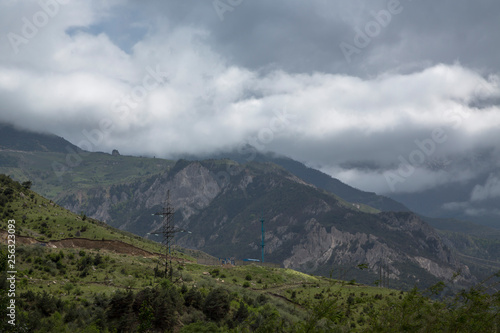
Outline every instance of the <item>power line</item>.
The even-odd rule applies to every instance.
[[[170,189],[167,192],[167,197],[163,207],[162,211],[152,214],[155,215],[163,216],[163,220],[160,231],[151,233],[152,234],[163,235],[162,243],[164,247],[165,255],[165,269],[164,274],[166,278],[168,272],[171,279],[173,273],[171,260],[170,255],[170,248],[172,240],[176,232],[174,222],[174,218],[175,210],[170,201]],[[170,273],[169,270],[169,265],[170,267]]]

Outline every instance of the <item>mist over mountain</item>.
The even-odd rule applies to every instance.
[[[118,150],[121,154],[175,159],[181,154],[213,154],[249,144],[263,152],[276,152],[319,170],[356,188],[390,197],[416,211],[419,202],[444,188],[456,189],[460,183],[468,183],[463,197],[437,202],[431,210],[482,221],[491,225],[499,214],[484,198],[495,200],[498,187],[500,67],[498,3],[492,0],[475,3],[463,0],[457,2],[357,0],[352,2],[312,0],[305,3],[282,0],[226,1],[186,3],[152,0],[147,3],[79,1],[62,4],[50,2],[51,6],[29,1],[7,1],[0,4],[0,25],[5,33],[0,50],[0,121],[39,132],[49,132],[65,138],[82,149],[93,152]],[[46,16],[51,18],[39,28],[32,19]],[[485,151],[489,156],[477,157]]]
[[[20,129],[10,124],[0,122],[0,150],[16,150],[29,152],[30,151],[49,152],[68,153],[81,151],[81,149],[61,137],[48,133],[37,133],[32,131]]]

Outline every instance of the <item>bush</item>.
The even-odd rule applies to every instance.
[[[187,292],[184,297],[184,302],[185,306],[190,306],[197,309],[201,310],[202,308],[203,301],[203,297],[199,290],[193,287],[188,291]]]
[[[233,319],[234,322],[240,323],[247,319],[249,315],[249,312],[246,306],[243,302],[242,303],[241,301],[238,309],[236,313],[234,314]]]
[[[67,292],[69,295],[71,291],[74,287],[74,284],[73,284],[70,282],[66,283],[63,287],[63,288],[66,292],[67,290]]]
[[[184,326],[180,331],[180,333],[212,333],[225,332],[214,323],[197,322]]]
[[[210,319],[216,321],[220,321],[225,317],[229,310],[230,305],[230,301],[228,293],[225,289],[220,288],[216,288],[211,291],[207,296],[203,305],[203,313]]]

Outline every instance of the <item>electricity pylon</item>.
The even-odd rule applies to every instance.
[[[175,208],[171,205],[170,198],[170,189],[167,192],[167,198],[161,212],[154,213],[153,215],[158,215],[163,217],[163,222],[160,228],[160,231],[151,233],[149,234],[163,235],[162,243],[164,247],[165,255],[165,269],[164,273],[166,278],[167,274],[172,280],[173,269],[172,271],[172,264],[170,254],[170,249],[173,238],[177,232],[186,232],[186,230],[175,227],[174,220]]]

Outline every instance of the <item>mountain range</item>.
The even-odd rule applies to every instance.
[[[179,233],[174,241],[181,246],[204,251],[217,257],[260,258],[261,246],[261,218],[265,228],[265,260],[310,273],[355,278],[364,283],[375,283],[384,273],[394,285],[406,287],[416,284],[429,285],[439,280],[454,280],[459,285],[469,284],[500,266],[493,257],[500,251],[498,236],[485,238],[484,234],[495,235],[493,230],[483,226],[483,234],[462,232],[467,228],[475,230],[468,222],[446,223],[441,219],[431,219],[417,215],[395,200],[372,193],[360,191],[294,160],[274,154],[261,154],[255,151],[251,162],[232,152],[204,160],[194,158],[174,160],[84,152],[58,136],[23,132],[7,126],[8,130],[0,132],[0,173],[10,174],[14,179],[33,182],[33,189],[71,210],[105,222],[112,226],[150,238],[155,238],[154,232],[160,227],[161,219],[152,216],[163,208],[168,190],[176,213],[176,225],[191,233]],[[355,268],[359,265],[366,265],[366,272]],[[434,229],[429,223],[437,226],[440,230]]]

